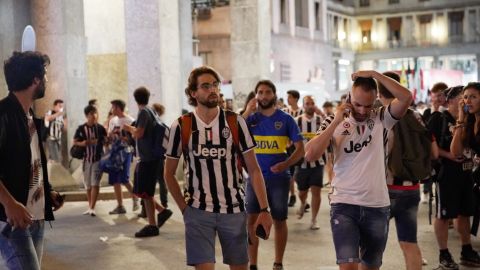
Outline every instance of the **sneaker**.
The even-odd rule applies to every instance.
[[[473,267],[480,267],[480,257],[478,253],[474,250],[470,250],[470,251],[461,253],[460,262],[463,265]]]
[[[293,207],[295,205],[296,201],[296,197],[295,195],[291,195],[289,199],[288,207],[289,205],[289,207]]]
[[[151,225],[146,225],[139,231],[135,233],[135,237],[139,238],[146,237],[150,237],[159,235],[159,230],[157,226]]]
[[[90,215],[91,211],[91,209],[86,210],[84,213],[83,211],[83,215]]]
[[[459,269],[459,267],[457,263],[455,263],[455,262],[450,254],[446,255],[448,256],[440,256],[439,258],[440,262],[439,269]]]
[[[165,222],[171,217],[173,213],[172,211],[168,209],[165,209],[157,215],[157,222],[158,228],[162,227]]]
[[[138,210],[139,208],[138,198],[136,197],[132,197],[132,210],[133,212]]]
[[[428,265],[428,261],[424,258],[422,258],[422,264],[423,266]]]
[[[273,266],[273,270],[283,270],[284,268],[283,269],[283,264],[281,263],[274,263]]]
[[[309,212],[310,207],[311,209],[310,204],[306,203],[305,208],[304,212],[305,210],[305,212]]]
[[[90,212],[90,216],[95,217],[96,215],[96,214],[95,210],[91,209]]]
[[[124,206],[117,206],[115,209],[109,212],[110,215],[119,214],[125,214],[126,212],[126,210]]]
[[[320,228],[318,224],[317,225],[317,221],[312,221],[311,224],[310,229],[313,230],[319,230]]]
[[[299,209],[298,208],[296,215],[297,213],[297,218],[300,219],[302,219],[304,215],[305,211],[305,207],[306,208],[304,205],[301,205]]]

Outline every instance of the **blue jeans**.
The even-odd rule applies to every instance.
[[[271,215],[274,220],[282,221],[287,219],[288,215],[288,204],[290,181],[290,176],[278,176],[276,177],[264,177],[266,188],[268,202],[271,210]],[[260,206],[255,193],[249,179],[248,178],[245,200],[246,198],[246,209],[248,214],[256,214],[260,213]]]
[[[8,236],[0,234],[0,252],[5,263],[8,269],[13,270],[40,270],[41,260],[43,253],[44,225],[44,220],[36,220],[26,229],[21,229],[17,228],[11,231]]]
[[[381,266],[383,254],[388,236],[388,227],[390,211],[390,206],[377,208],[338,203],[331,205],[331,225],[337,260],[337,264],[350,263],[361,263],[370,268],[377,268]]]
[[[399,241],[413,243],[417,243],[417,220],[418,206],[420,199],[420,190],[409,190],[403,191],[393,190],[389,190],[389,193],[391,205],[391,218],[394,218],[396,226],[397,232],[397,237]]]

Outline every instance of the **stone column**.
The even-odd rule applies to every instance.
[[[308,25],[310,37],[313,41],[314,38],[315,30],[315,8],[314,1],[312,0],[308,0]]]
[[[176,117],[180,116],[181,102],[183,95],[181,69],[182,62],[181,55],[179,6],[184,7],[185,1],[173,1],[151,0],[140,1],[132,0],[125,0],[125,26],[127,62],[128,94],[128,105],[132,116],[137,117],[138,107],[133,97],[133,92],[140,86],[146,86],[151,91],[150,104],[158,102],[164,105],[167,109],[163,120],[168,124]],[[191,18],[189,14],[184,20],[191,23]],[[189,12],[183,9],[182,13]]]
[[[232,78],[235,107],[239,108],[243,107],[246,96],[249,92],[254,90],[254,86],[258,80],[270,77],[269,65],[270,61],[271,48],[270,17],[268,16],[270,7],[270,1],[246,0],[234,0],[230,2],[231,8],[231,25],[232,29],[231,36]]]
[[[0,63],[7,59],[12,55],[13,51],[20,51],[21,47],[21,40],[24,28],[31,23],[30,12],[30,1],[26,0],[2,0],[0,3]],[[0,80],[0,99],[7,95],[8,91],[3,71],[3,65],[1,65]]]
[[[477,68],[477,81],[479,81],[480,79],[480,54],[476,54]]]
[[[35,109],[37,115],[42,116],[47,110],[51,108],[55,99],[63,99],[65,103],[66,113],[68,117],[68,127],[67,134],[64,134],[68,147],[64,147],[64,161],[66,161],[68,156],[67,149],[71,144],[74,132],[79,125],[85,121],[83,110],[88,101],[88,94],[86,64],[86,40],[84,26],[83,1],[73,1],[31,0],[31,13],[33,25],[37,35],[37,50],[49,55],[51,62],[47,72],[48,79],[46,97],[36,102]]]
[[[326,42],[328,41],[328,37],[327,35],[328,33],[327,28],[328,30],[327,17],[327,0],[320,0],[320,10],[321,14],[320,21],[320,26],[322,33],[323,41]]]
[[[179,92],[178,99],[174,102],[178,102],[179,108],[174,110],[174,113],[178,116],[181,112],[182,100],[186,99],[186,97],[183,90],[186,88],[188,77],[193,67],[193,40],[192,19],[191,0],[180,0],[179,3],[180,42],[181,50],[181,70],[179,86]]]
[[[280,6],[280,0],[272,0],[272,29],[273,33],[277,33],[279,32],[280,18],[281,7]]]
[[[295,36],[296,24],[296,16],[295,12],[296,12],[295,0],[288,0],[288,10],[289,20],[290,32],[291,36]],[[250,2],[252,1],[248,0],[246,1]]]

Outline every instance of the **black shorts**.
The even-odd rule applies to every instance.
[[[436,184],[436,217],[442,219],[450,219],[457,218],[459,215],[464,216],[473,216],[475,210],[474,205],[473,180],[470,172],[465,172],[456,170],[448,172],[445,170]]]
[[[323,178],[324,166],[316,166],[318,167],[304,169],[297,167],[294,178],[297,183],[298,188],[300,191],[304,191],[308,190],[311,186],[323,187]]]
[[[135,175],[133,191],[135,195],[141,198],[151,198],[154,196],[156,184],[158,179],[157,174],[157,169],[160,164],[158,160],[153,161],[149,161],[145,162],[141,161],[142,162],[137,163],[135,170]]]

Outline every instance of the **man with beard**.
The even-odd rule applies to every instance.
[[[8,96],[0,101],[0,253],[8,269],[29,269],[40,270],[43,248],[44,222],[54,220],[52,209],[56,210],[62,206],[63,199],[57,192],[53,191],[48,180],[47,161],[41,141],[39,131],[43,124],[41,120],[34,117],[32,107],[34,101],[43,97],[45,93],[47,80],[46,67],[49,63],[49,57],[40,53],[28,51],[30,52],[15,52],[4,64],[4,73],[9,92]]]
[[[384,145],[386,144],[385,135],[406,112],[412,100],[411,92],[392,79],[375,71],[360,71],[352,74],[353,84],[352,89],[345,103],[338,105],[335,116],[328,116],[322,124],[317,136],[307,143],[305,159],[309,161],[318,160],[324,153],[327,147],[331,145],[335,157],[334,164],[335,175],[332,184],[332,190],[330,195],[331,209],[331,225],[337,260],[340,269],[358,269],[361,262],[361,269],[379,269],[382,264],[382,259],[388,235],[388,223],[390,211],[390,202],[386,182]],[[376,80],[380,83],[395,97],[388,106],[373,109],[374,104],[377,97],[377,85]]]
[[[263,227],[268,237],[272,221],[269,212],[263,178],[253,151],[255,143],[243,118],[232,112],[218,108],[220,79],[216,71],[209,67],[203,66],[191,71],[185,91],[190,105],[194,106],[193,112],[183,115],[172,124],[166,156],[164,175],[170,192],[183,214],[185,229],[187,264],[199,269],[215,269],[215,239],[218,234],[222,250],[224,263],[229,265],[231,269],[246,270],[248,262],[246,219],[243,191],[243,177],[236,163],[240,157],[244,160],[262,210],[256,225]],[[175,172],[182,154],[185,162],[185,188],[182,192],[175,176]]]
[[[247,123],[254,137],[257,144],[255,151],[261,169],[265,180],[268,200],[271,207],[272,217],[274,221],[275,235],[275,257],[273,269],[283,269],[283,259],[287,241],[288,231],[286,220],[288,215],[288,205],[290,181],[290,174],[289,167],[297,163],[304,156],[304,143],[298,127],[293,118],[287,113],[275,108],[277,99],[275,86],[270,80],[263,80],[258,82],[255,88],[255,92],[256,96],[254,101],[250,102],[245,115],[250,115],[247,119]],[[247,180],[247,186],[246,197],[247,201],[248,225],[249,232],[255,232],[255,224],[261,210],[261,206],[254,195],[251,182]],[[259,242],[258,239],[250,235],[251,244],[249,248],[249,252],[251,263],[250,269],[256,269]],[[288,157],[286,150],[289,141],[293,142],[296,150]],[[254,113],[256,107],[255,100],[258,105],[258,110]]]
[[[299,191],[299,196],[301,204],[297,214],[299,219],[303,218],[306,208],[306,200],[310,188],[312,196],[311,200],[312,214],[310,229],[313,230],[317,230],[320,228],[317,223],[317,215],[320,207],[321,199],[321,189],[323,186],[323,179],[324,165],[327,157],[324,154],[321,158],[312,162],[308,162],[304,161],[297,166],[296,167],[294,178],[296,180]],[[295,119],[299,127],[304,138],[304,143],[307,143],[310,139],[314,137],[320,126],[322,119],[319,115],[315,115],[315,101],[313,96],[305,96],[303,99],[303,107],[304,113]]]

